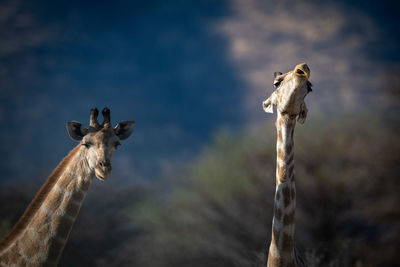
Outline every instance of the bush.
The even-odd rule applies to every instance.
[[[297,199],[296,222],[296,243],[312,262],[316,266],[393,266],[397,263],[398,239],[400,235],[398,221],[400,217],[398,168],[400,143],[396,128],[389,129],[381,122],[360,116],[352,119],[342,118],[335,122],[309,121],[304,127],[297,125],[295,133],[295,152]],[[161,182],[160,187],[170,189],[168,194],[153,196],[134,207],[132,218],[145,230],[146,235],[142,240],[141,252],[131,259],[130,265],[140,262],[140,266],[263,266],[270,239],[275,181],[275,130],[272,126],[256,130],[249,134],[235,137],[224,131],[217,134],[215,140],[190,167],[189,175],[174,176]]]

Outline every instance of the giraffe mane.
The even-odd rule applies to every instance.
[[[49,176],[45,183],[41,188],[29,205],[23,214],[15,225],[11,231],[0,243],[0,251],[4,249],[9,245],[11,241],[19,235],[40,207],[43,202],[62,173],[70,162],[73,157],[77,154],[81,145],[79,144],[72,150],[69,153],[59,164],[53,171]]]

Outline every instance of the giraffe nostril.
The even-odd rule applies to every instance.
[[[102,168],[111,168],[111,163],[108,161],[100,161],[98,165]]]

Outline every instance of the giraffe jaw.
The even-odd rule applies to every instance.
[[[98,179],[102,181],[103,181],[107,180],[110,173],[111,172],[104,172],[97,169],[95,169],[95,174]]]

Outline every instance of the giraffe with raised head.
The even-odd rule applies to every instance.
[[[305,96],[311,91],[312,84],[308,81],[310,74],[310,68],[304,63],[296,65],[293,70],[284,74],[277,72],[274,73],[274,84],[275,90],[268,99],[263,102],[264,112],[273,113],[273,106],[276,106],[277,114],[276,126],[277,132],[277,140],[276,185],[274,205],[274,212],[272,224],[272,236],[268,256],[268,267],[287,266],[307,266],[305,262],[299,255],[296,250],[294,239],[295,224],[296,190],[295,186],[294,165],[294,142],[293,138],[296,119],[302,124],[305,122],[308,110],[304,101]]]
[[[80,142],[60,163],[49,177],[7,237],[0,244],[0,266],[56,266],[59,260],[68,238],[70,232],[94,176],[101,180],[107,179],[111,172],[114,151],[120,145],[120,141],[129,137],[134,127],[134,121],[126,121],[118,123],[114,129],[111,124],[110,111],[107,107],[102,110],[104,121],[100,125],[97,120],[98,110],[93,108],[90,113],[90,123],[88,128],[84,128],[80,122],[67,122],[67,129],[71,138]]]

